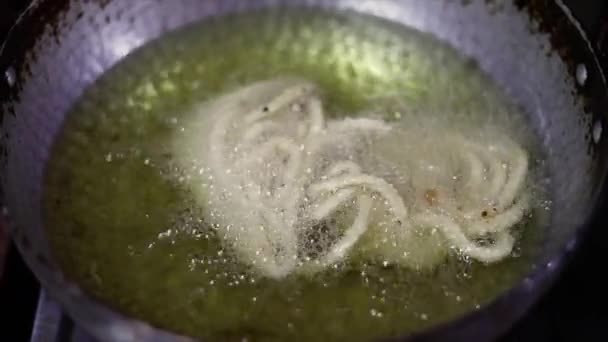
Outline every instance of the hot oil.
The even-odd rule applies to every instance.
[[[429,36],[365,16],[301,11],[296,12],[264,12],[230,17],[198,24],[169,35],[132,54],[87,90],[68,117],[49,164],[45,197],[46,217],[55,254],[68,276],[79,283],[89,293],[119,311],[148,321],[156,326],[187,335],[214,340],[360,340],[411,333],[481,307],[518,281],[532,266],[540,245],[549,202],[544,201],[542,159],[534,160],[536,210],[518,230],[518,244],[511,258],[490,266],[454,257],[431,271],[417,271],[379,263],[357,262],[310,278],[295,276],[279,281],[260,278],[235,261],[230,250],[224,249],[185,185],[192,170],[180,170],[172,160],[169,138],[180,131],[194,105],[243,84],[284,75],[303,77],[320,85],[328,113],[341,116],[363,111],[396,122],[419,117],[471,127],[499,127],[537,156],[542,156],[520,111],[506,100],[474,64]]]

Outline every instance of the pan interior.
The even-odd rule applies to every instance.
[[[64,272],[89,294],[115,309],[177,333],[213,340],[364,340],[415,332],[479,308],[516,283],[533,268],[540,251],[551,204],[543,193],[548,181],[542,144],[529,123],[525,112],[509,99],[476,65],[430,35],[359,14],[300,10],[284,10],[235,15],[199,23],[170,34],[134,52],[87,89],[68,116],[53,150],[46,174],[44,198],[45,219],[53,251]],[[511,257],[489,266],[466,258],[451,257],[432,270],[416,270],[366,261],[309,277],[292,276],[278,281],[258,276],[233,260],[220,243],[183,181],[184,173],[174,160],[168,139],[183,128],[196,105],[245,84],[280,76],[303,77],[319,85],[328,112],[337,117],[363,111],[381,112],[408,125],[426,119],[457,127],[472,127],[480,132],[498,126],[530,152],[534,183],[533,213],[516,229],[517,244]]]

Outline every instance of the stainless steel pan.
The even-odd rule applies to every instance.
[[[551,197],[554,207],[549,234],[544,242],[541,266],[491,304],[455,321],[408,338],[422,340],[487,340],[498,336],[526,311],[553,281],[593,218],[594,211],[600,202],[606,173],[607,141],[602,134],[608,108],[605,76],[596,53],[580,26],[560,0],[517,1],[383,0],[109,0],[40,0],[33,3],[21,18],[0,50],[0,164],[2,213],[21,252],[45,288],[62,303],[77,323],[102,340],[117,341],[163,341],[188,340],[118,313],[91,298],[65,278],[53,258],[46,235],[41,213],[41,186],[49,151],[68,111],[86,87],[133,50],[169,31],[199,20],[237,11],[245,11],[268,6],[317,6],[368,13],[433,34],[474,59],[518,103],[524,107],[535,131],[541,136],[552,180]]]

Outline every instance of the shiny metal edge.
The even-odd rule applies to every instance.
[[[61,306],[50,297],[45,291],[41,291],[39,296],[30,342],[97,342],[94,339],[75,326],[71,319],[66,316]]]

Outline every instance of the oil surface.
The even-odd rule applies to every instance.
[[[172,158],[168,140],[196,104],[245,83],[285,75],[305,77],[321,87],[328,111],[337,115],[366,110],[383,113],[390,121],[423,114],[461,124],[502,126],[533,152],[535,143],[518,110],[510,104],[474,64],[427,35],[360,15],[301,11],[293,12],[264,12],[234,16],[195,25],[169,35],[132,54],[86,91],[67,119],[48,167],[45,201],[47,224],[56,256],[68,276],[80,284],[86,292],[122,312],[149,322],[158,327],[198,338],[223,341],[324,340],[364,340],[411,333],[477,309],[517,282],[531,267],[540,242],[547,203],[538,200],[536,213],[518,231],[518,246],[511,258],[490,266],[454,257],[429,273],[371,264],[356,265],[339,272],[327,272],[311,278],[293,277],[279,281],[256,277],[225,252],[191,197]]]

